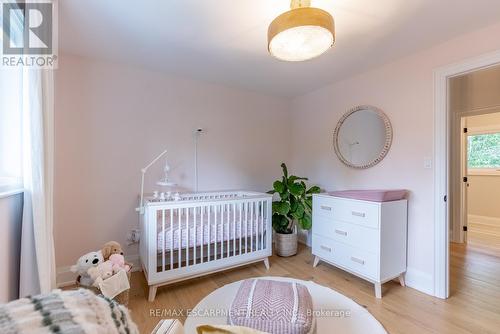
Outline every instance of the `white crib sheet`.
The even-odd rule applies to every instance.
[[[213,243],[237,239],[248,237],[262,236],[266,227],[267,219],[260,217],[253,217],[253,219],[242,217],[240,226],[240,220],[237,213],[235,220],[230,212],[229,221],[225,212],[223,219],[219,214],[216,220],[213,213],[210,218],[210,230],[209,227],[208,218],[205,214],[203,222],[199,213],[196,217],[196,230],[195,228],[194,217],[189,217],[189,229],[187,229],[185,217],[182,217],[180,224],[181,226],[181,249],[185,249],[187,244],[187,236],[189,230],[189,247],[194,247],[196,240],[196,246],[208,245]],[[172,247],[174,251],[179,249],[179,225],[178,216],[174,214],[172,224],[173,234],[171,230],[170,218],[167,216],[165,220],[165,232],[162,231],[162,218],[157,219],[158,223],[157,229],[158,233],[157,243],[158,245],[157,250],[160,254],[164,250],[169,251]],[[165,243],[162,241],[165,233]],[[172,233],[173,235],[173,243],[172,240]]]

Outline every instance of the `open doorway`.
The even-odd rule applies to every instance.
[[[500,112],[463,117],[461,121],[464,125],[462,155],[464,164],[463,168],[464,172],[463,180],[464,204],[462,208],[463,219],[465,223],[464,242],[477,249],[500,257]]]
[[[454,77],[449,79],[450,143],[450,260],[450,295],[456,293],[473,278],[479,278],[486,283],[494,283],[497,279],[490,275],[493,270],[500,274],[500,65]]]

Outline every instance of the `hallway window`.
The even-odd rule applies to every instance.
[[[470,172],[500,172],[500,132],[496,132],[492,133],[484,133],[469,135],[468,138],[468,168]]]

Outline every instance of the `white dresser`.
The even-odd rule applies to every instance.
[[[372,202],[336,197],[325,194],[319,194],[313,196],[312,252],[315,257],[313,266],[317,266],[320,260],[329,263],[375,284],[375,294],[377,298],[381,298],[381,284],[399,277],[400,282],[404,287],[404,275],[406,271],[407,257],[407,200],[401,200],[389,202]]]

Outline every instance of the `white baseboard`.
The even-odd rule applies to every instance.
[[[499,225],[500,227],[500,217],[494,217],[477,215],[469,214],[468,217],[468,223],[476,221],[477,222],[482,223]]]
[[[434,296],[434,283],[433,276],[425,272],[412,268],[407,268],[405,276],[405,282],[407,286],[422,292]]]
[[[57,268],[56,273],[57,274],[56,279],[56,284],[58,288],[70,286],[75,284],[76,278],[77,275],[70,270],[71,266],[63,266]],[[142,269],[140,264],[139,255],[130,255],[125,257],[126,262],[132,263],[133,266],[132,269],[133,272],[137,271],[141,271]]]
[[[312,244],[311,231],[305,230],[300,230],[299,228],[298,235],[298,242],[308,246],[309,247],[311,247]]]

